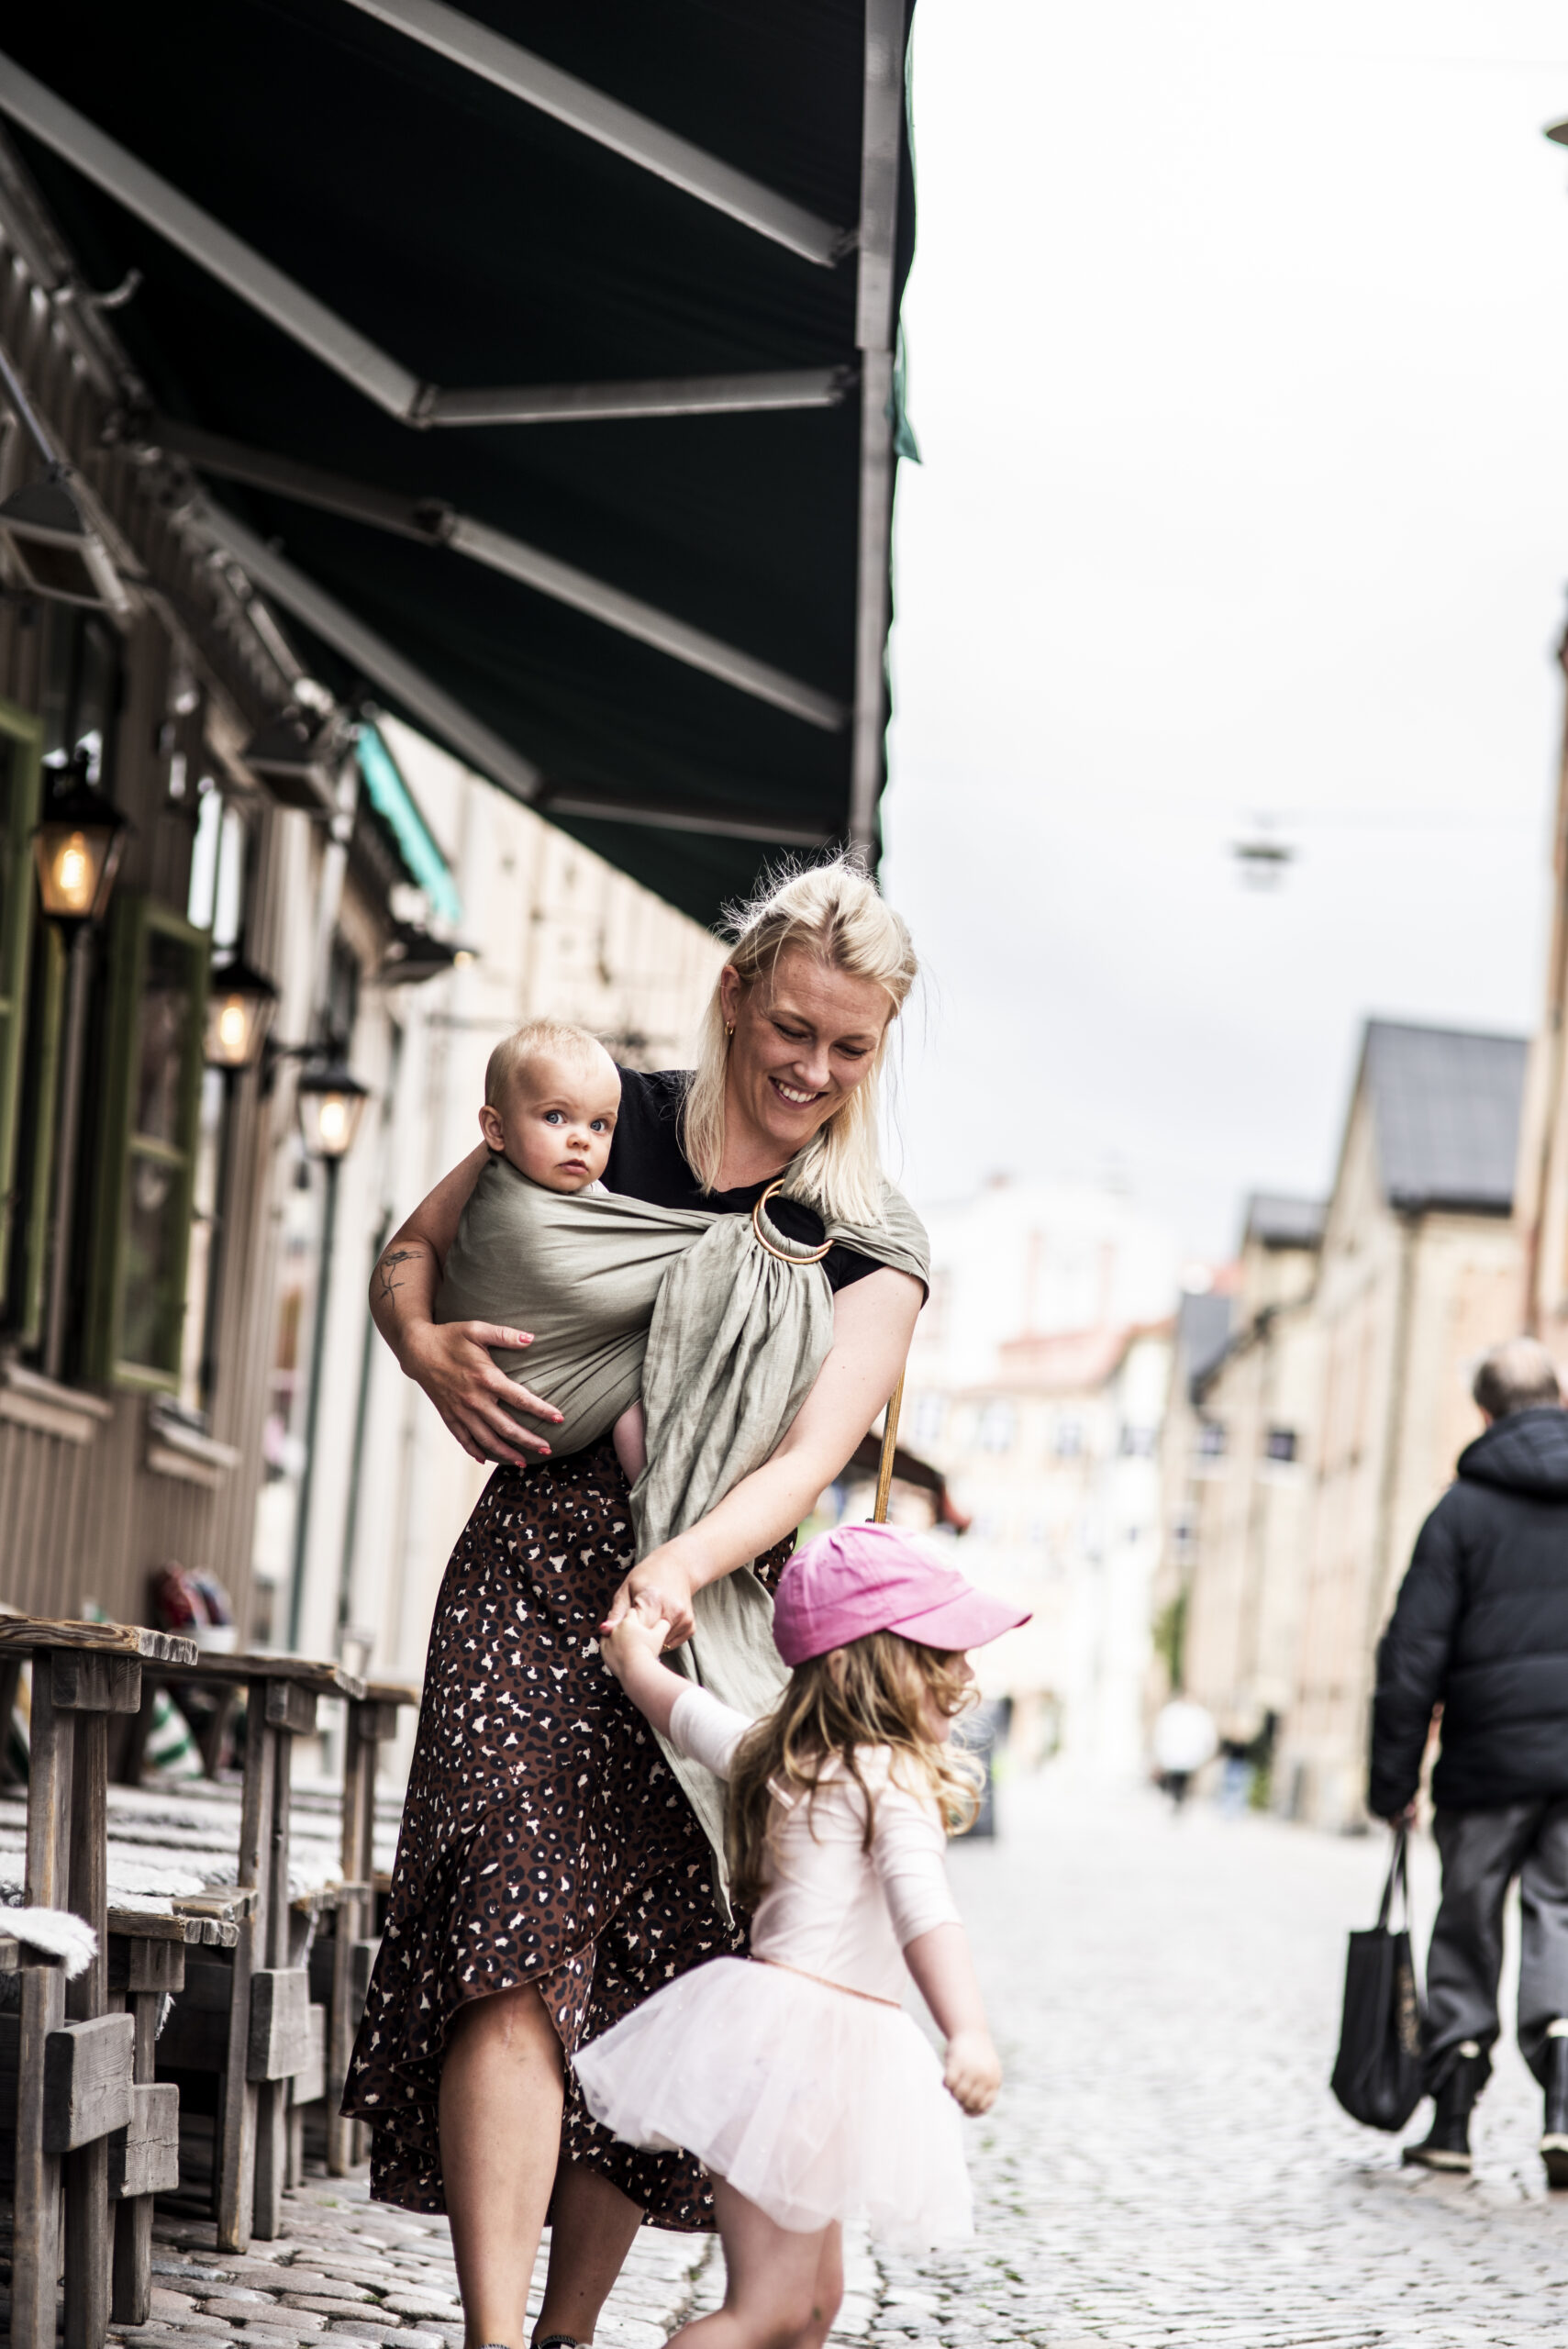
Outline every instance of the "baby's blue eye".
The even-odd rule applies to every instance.
[[[601,1118],[591,1120],[592,1130],[596,1132],[603,1132],[608,1129],[608,1120]]]
[[[553,1109],[543,1113],[543,1121],[549,1124],[560,1124],[565,1122],[565,1113],[558,1109]]]

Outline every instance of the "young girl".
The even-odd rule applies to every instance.
[[[1026,1612],[980,1592],[885,1525],[843,1526],[804,1545],[780,1577],[773,1636],[792,1676],[776,1711],[752,1723],[659,1662],[665,1626],[636,1611],[602,1638],[606,1663],[657,1731],[728,1784],[728,1851],[737,1900],[753,1912],[751,1959],[718,1958],[679,1977],[578,2054],[575,2070],[594,2115],[631,2144],[693,2151],[710,2169],[728,2276],[724,2308],[683,2331],[684,2348],[816,2349],[829,2330],[841,2296],[840,2221],[862,2214],[879,2240],[915,2252],[970,2235],[973,2222],[957,2111],[987,2111],[1001,2080],[963,1932],[945,1877],[943,1832],[973,1816],[973,1776],[948,1745],[973,1675],[964,1653],[1029,1619]],[[947,2042],[945,2069],[900,2006],[906,1963]]]

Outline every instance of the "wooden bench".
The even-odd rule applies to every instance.
[[[110,2136],[133,2124],[136,2022],[109,2009],[106,1801],[109,1716],[139,1709],[143,1662],[179,1666],[196,1660],[194,1642],[139,1627],[0,1618],[0,1660],[8,1667],[31,1659],[32,1683],[27,1822],[26,1898],[31,1907],[72,1910],[94,1928],[97,1955],[69,1985],[60,1964],[28,1962],[18,1950],[17,2086],[14,2161],[11,2339],[17,2349],[54,2349],[61,2188],[64,2188],[65,2349],[101,2349],[109,2319],[114,2232],[109,2187]]]
[[[313,2025],[305,1950],[312,1918],[296,1916],[289,1879],[293,1740],[316,1732],[318,1698],[325,1694],[362,1703],[365,1684],[339,1665],[272,1654],[207,1655],[159,1675],[173,1689],[185,1680],[245,1689],[246,1724],[236,1888],[252,1894],[228,1959],[227,2013],[223,2012],[222,1965],[202,1965],[171,2017],[158,2057],[161,2071],[217,2071],[220,2083],[215,2130],[213,2197],[218,2249],[243,2253],[254,2234],[267,2240],[277,2234],[290,2154],[289,2083],[316,2068],[326,2023]],[[215,2066],[215,2014],[225,2023],[221,2066]]]

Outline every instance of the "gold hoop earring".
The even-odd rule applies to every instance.
[[[735,1029],[733,1025],[727,1025],[725,1030],[727,1040],[732,1040],[735,1032]]]

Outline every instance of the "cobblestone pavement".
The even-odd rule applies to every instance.
[[[1328,2096],[1347,1930],[1372,1921],[1380,1877],[1381,1840],[1340,1842],[1253,1817],[1229,1822],[1201,1808],[1174,1822],[1152,1796],[1089,1797],[1046,1776],[1004,1789],[1002,1840],[954,1850],[952,1873],[976,1945],[1009,2078],[995,2114],[970,2128],[981,2232],[973,2248],[918,2266],[852,2248],[840,2336],[857,2349],[1015,2343],[1055,2349],[1560,2349],[1568,2340],[1568,2197],[1548,2198],[1534,2149],[1540,2112],[1533,2084],[1509,2045],[1480,2110],[1474,2180],[1445,2181],[1399,2170],[1397,2143],[1355,2127]],[[316,2181],[288,2200],[285,2237],[239,2261],[216,2255],[210,2224],[160,2218],[154,2322],[122,2338],[159,2349],[347,2348],[462,2349],[461,2320],[446,2223],[370,2205],[362,2184]],[[601,2349],[657,2349],[676,2323],[720,2297],[723,2263],[704,2239],[643,2232],[597,2335]],[[1431,1918],[1436,1877],[1429,1851],[1417,1863],[1418,1919],[1423,1936]]]
[[[1398,2141],[1357,2127],[1329,2097],[1347,1930],[1374,1920],[1385,1839],[1340,1841],[1257,1817],[1228,1821],[1205,1806],[1174,1821],[1152,1795],[1076,1799],[1048,1778],[1004,1789],[1002,1842],[956,1849],[951,1870],[974,1940],[1009,2080],[995,2110],[972,2136],[982,2232],[974,2248],[919,2268],[885,2263],[875,2343],[905,2349],[909,2335],[958,2344],[1028,2341],[1047,2349],[1363,2349],[1560,2348],[1568,2339],[1568,2197],[1548,2197],[1535,2146],[1540,2112],[1534,2083],[1507,2043],[1477,2117],[1474,2179],[1447,2182],[1398,2167]],[[1423,1945],[1435,1906],[1435,1863],[1425,1849],[1416,1869],[1417,1925]]]

